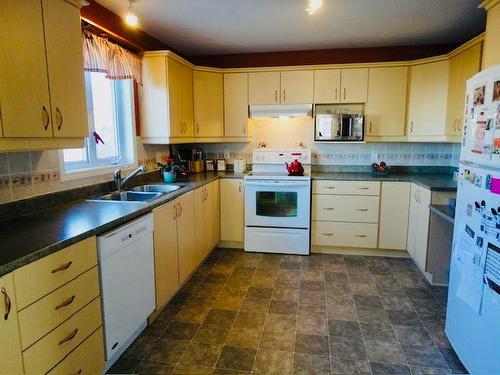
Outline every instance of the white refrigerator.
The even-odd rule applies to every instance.
[[[445,331],[452,345],[465,367],[471,374],[492,375],[500,375],[500,65],[478,73],[467,82],[465,110],[461,148],[455,222],[449,284],[446,323]]]

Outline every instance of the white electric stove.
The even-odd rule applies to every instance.
[[[311,184],[310,170],[311,162],[311,151],[307,149],[282,150],[272,149],[255,149],[252,156],[252,172],[245,177],[245,234],[244,247],[245,251],[296,254],[308,255],[310,251],[310,218]],[[304,176],[290,176],[287,171],[285,163],[291,163],[296,159],[301,162],[305,170]]]

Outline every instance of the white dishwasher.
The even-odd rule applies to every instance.
[[[134,221],[117,228],[103,235],[99,236],[97,240],[101,283],[101,293],[105,339],[106,357],[106,371],[112,365],[146,326],[148,317],[155,308],[155,291],[153,241],[153,218],[151,213]]]

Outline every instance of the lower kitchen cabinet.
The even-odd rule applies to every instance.
[[[104,352],[103,331],[102,326],[88,338],[78,347],[66,356],[67,357],[47,374],[52,375],[84,374],[101,374],[102,370],[102,365],[99,360],[95,361],[91,359],[95,359],[104,358]]]
[[[211,183],[212,187],[212,192],[213,196],[212,203],[212,219],[214,224],[212,234],[213,234],[212,239],[212,243],[211,250],[218,245],[221,239],[221,234],[220,236],[221,228],[220,202],[220,180],[217,180]]]
[[[415,184],[411,185],[410,201],[409,224],[407,246],[408,253],[409,253],[421,271],[425,273],[426,267],[428,235],[429,221],[429,206],[431,203],[431,191]]]
[[[176,292],[179,286],[178,248],[177,223],[177,218],[179,209],[177,199],[153,210],[154,230],[154,248],[155,270],[156,300],[156,304],[157,308],[164,306]]]
[[[19,374],[23,373],[23,368],[21,351],[20,338],[18,327],[16,299],[15,298],[13,277],[11,273],[0,277],[0,289],[1,293],[0,298],[0,351],[1,355],[0,366],[0,374]]]
[[[406,250],[407,244],[409,205],[411,183],[407,182],[382,182],[380,210],[379,235],[379,248],[385,249]]]
[[[212,184],[208,184],[198,189],[194,192],[195,202],[195,235],[197,258],[197,263],[201,262],[213,247],[213,232],[214,224],[212,215],[213,211],[213,193]]]
[[[179,284],[183,284],[198,264],[198,259],[195,244],[195,221],[194,196],[193,192],[189,192],[176,199],[178,210],[176,224],[177,245],[179,269]]]
[[[363,248],[377,248],[377,236],[378,224],[362,223],[334,222],[322,221],[313,221],[312,226],[312,245],[325,246],[337,246]]]
[[[243,179],[220,179],[220,241],[243,243],[244,237],[244,198]]]

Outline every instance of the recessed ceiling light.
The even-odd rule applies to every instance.
[[[124,18],[126,23],[130,26],[135,27],[138,25],[138,18],[134,12],[133,11],[133,1],[131,0],[129,2],[129,8],[128,12]]]
[[[311,15],[315,14],[318,9],[323,5],[323,0],[306,0],[306,7],[305,9],[308,14]]]

